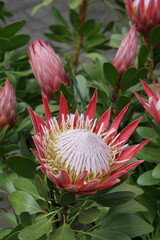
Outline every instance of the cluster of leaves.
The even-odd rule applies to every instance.
[[[26,107],[32,107],[38,115],[43,116],[44,112],[41,100],[41,91],[30,70],[26,49],[19,50],[19,48],[26,45],[31,38],[25,34],[16,34],[23,28],[25,21],[17,21],[0,28],[0,82],[3,86],[6,77],[9,77],[16,90],[18,104],[17,111],[17,121],[12,128],[5,127],[0,133],[0,173],[0,184],[3,188],[0,192],[7,196],[14,210],[1,209],[5,221],[9,223],[10,228],[0,228],[0,239],[7,240],[52,240],[75,240],[103,240],[122,240],[141,239],[159,240],[160,232],[160,209],[159,204],[160,164],[159,155],[160,157],[159,142],[160,134],[159,125],[145,113],[142,107],[133,95],[131,91],[139,91],[142,96],[143,92],[139,79],[151,82],[148,78],[149,66],[152,62],[152,71],[158,72],[158,67],[160,52],[157,46],[160,42],[159,37],[160,30],[158,25],[148,33],[149,50],[141,41],[136,63],[136,67],[129,68],[123,75],[121,79],[119,93],[116,102],[113,101],[113,90],[118,82],[118,73],[115,67],[103,56],[102,52],[117,48],[127,28],[123,28],[122,34],[117,24],[112,21],[105,25],[103,21],[97,21],[93,19],[87,19],[81,22],[80,18],[79,7],[83,0],[69,0],[69,24],[54,6],[50,9],[54,19],[54,24],[48,27],[51,32],[45,33],[46,37],[53,41],[55,49],[60,52],[65,52],[61,45],[56,43],[65,43],[66,61],[66,69],[71,79],[71,84],[69,88],[62,84],[59,90],[55,92],[55,100],[50,101],[50,107],[53,115],[57,116],[60,91],[62,91],[70,105],[70,112],[75,111],[76,107],[81,112],[87,104],[93,89],[97,88],[99,93],[97,111],[97,118],[111,105],[118,113],[127,103],[132,102],[121,126],[122,129],[135,118],[142,116],[141,124],[130,140],[134,144],[149,138],[154,139],[137,154],[137,158],[146,160],[144,164],[136,170],[134,176],[130,176],[128,182],[106,190],[101,191],[94,195],[86,196],[75,196],[70,193],[64,193],[56,189],[50,181],[44,177],[40,170],[36,170],[38,166],[29,148],[34,147],[31,137],[33,131]],[[119,0],[105,1],[106,6],[117,12],[120,19],[126,19],[126,14],[123,2]],[[5,17],[11,15],[4,8],[4,4],[0,1],[0,18],[5,22]],[[38,9],[54,2],[45,0],[33,9],[32,14],[35,14]],[[80,39],[78,57],[74,60],[76,47]],[[78,61],[81,53],[84,61]],[[157,79],[156,74],[151,77]],[[89,58],[92,63],[87,63]],[[126,179],[124,175],[122,182]]]

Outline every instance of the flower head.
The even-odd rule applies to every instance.
[[[113,64],[117,70],[119,74],[120,78],[126,70],[130,67],[133,66],[136,58],[137,52],[138,42],[138,38],[137,34],[136,27],[134,24],[128,33],[123,39],[119,48],[114,59]]]
[[[63,83],[67,86],[69,84],[68,79],[63,66],[58,55],[54,52],[51,46],[47,45],[41,40],[34,40],[34,41],[29,47],[29,58],[30,58],[29,62],[33,71],[34,74],[39,84],[44,92],[48,97],[49,98],[53,98],[54,91],[60,88],[60,84]]]
[[[156,121],[160,123],[160,94],[158,90],[158,87],[160,90],[160,77],[158,80],[158,84],[157,86],[155,82],[153,82],[153,87],[154,91],[151,90],[151,89],[145,82],[141,81],[143,87],[145,92],[149,98],[148,101],[144,99],[138,94],[134,92],[135,96],[136,96],[143,106],[147,111]]]
[[[126,8],[131,19],[133,23],[135,23],[137,27],[137,29],[142,35],[146,36],[149,31],[154,27],[159,24],[160,24],[160,1],[158,0],[125,0]]]
[[[36,133],[37,134],[33,137],[37,150],[38,151],[32,150],[40,164],[40,167],[44,174],[53,182],[55,186],[62,190],[72,192],[76,194],[86,194],[95,193],[97,190],[109,187],[119,182],[119,177],[142,162],[143,161],[136,161],[126,165],[128,162],[149,140],[143,142],[137,145],[129,146],[126,143],[128,139],[139,123],[140,119],[137,120],[129,124],[121,133],[117,134],[118,127],[124,114],[128,110],[128,105],[121,111],[109,128],[108,128],[110,117],[110,109],[107,110],[98,121],[94,119],[97,96],[97,92],[96,90],[86,110],[85,114],[79,114],[77,110],[74,114],[69,114],[66,101],[63,95],[61,95],[60,103],[59,120],[52,116],[48,104],[47,98],[45,94],[42,95],[46,119],[46,123],[35,113],[30,108],[29,110]]]
[[[9,80],[10,79],[6,79],[5,86],[2,88],[0,88],[0,100],[1,98],[0,105],[0,131],[4,126],[9,125],[9,126],[13,125],[16,119],[16,99],[15,92],[12,85],[11,84]]]

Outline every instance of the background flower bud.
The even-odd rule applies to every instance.
[[[137,27],[137,29],[142,35],[146,36],[149,31],[150,30],[157,25],[160,24],[160,1],[158,0],[125,0],[126,8],[129,15],[133,23],[135,23]]]
[[[47,45],[41,40],[35,40],[29,47],[29,58],[30,58],[29,62],[36,78],[43,91],[48,97],[49,98],[53,98],[54,96],[54,91],[60,88],[60,84],[63,83],[67,85],[69,85],[68,79],[63,66],[58,55],[54,52],[51,46]]]
[[[9,125],[13,125],[16,119],[16,99],[15,92],[12,85],[11,84],[9,80],[10,79],[6,79],[5,86],[2,88],[0,88],[0,100],[1,98],[0,105],[0,131],[4,126]]]
[[[136,26],[134,24],[128,33],[123,39],[114,59],[113,64],[117,70],[119,74],[120,78],[126,70],[130,67],[133,66],[136,58],[138,43],[138,38],[136,30]]]

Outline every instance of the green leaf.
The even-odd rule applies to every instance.
[[[75,9],[76,8],[81,4],[83,0],[69,0],[69,6],[71,9]]]
[[[9,129],[9,126],[8,125],[4,127],[3,128],[0,132],[0,142],[4,140],[2,139],[4,139],[8,129]]]
[[[4,229],[0,228],[0,239],[2,239],[11,232],[11,229]]]
[[[153,170],[147,170],[149,171],[145,172],[141,175],[139,177],[137,180],[137,182],[139,185],[146,186],[150,186],[155,185],[160,183],[160,179],[158,179],[154,178],[152,174]]]
[[[16,174],[12,172],[6,171],[2,174],[0,174],[0,185],[9,192],[11,192],[15,191],[15,189],[13,185],[13,181],[16,177],[17,179],[17,174]]]
[[[5,50],[7,47],[8,46],[12,43],[11,42],[9,39],[3,38],[0,37],[0,48],[1,50]]]
[[[160,179],[160,162],[153,170],[152,175],[154,178]]]
[[[79,16],[76,11],[72,10],[70,10],[70,16],[69,14],[70,18],[70,21],[73,27],[77,32],[80,26],[80,23]]]
[[[120,82],[120,86],[122,91],[126,91],[129,88],[133,86],[138,83],[139,83],[139,80],[144,78],[146,77],[148,72],[148,68],[145,67],[138,70],[137,71],[134,67],[130,67],[130,68],[126,70],[122,77]]]
[[[150,44],[153,48],[160,43],[160,25],[157,25],[157,26],[151,29],[148,34],[147,37]]]
[[[52,25],[49,27],[52,32],[57,35],[59,35],[59,37],[69,38],[71,34],[70,33],[66,27],[67,26],[57,25]]]
[[[74,234],[72,230],[69,226],[68,224],[64,223],[64,224],[55,230],[51,235],[49,239],[50,240],[54,240],[52,239],[57,240],[75,240]]]
[[[134,85],[134,81],[136,73],[137,72],[135,67],[131,67],[127,69],[123,75],[120,82],[120,87],[122,91],[126,91],[125,90],[133,85]]]
[[[149,49],[144,45],[143,44],[139,51],[138,56],[138,68],[140,68],[144,66],[146,62],[149,52]]]
[[[23,212],[29,212],[31,214],[37,213],[42,211],[37,203],[33,197],[27,193],[22,191],[16,191],[9,194],[9,200],[11,203],[17,215],[19,215]]]
[[[149,147],[145,147],[143,148],[136,154],[136,158],[138,157],[140,159],[148,161],[146,162],[160,163],[160,159],[159,158],[160,154],[160,150],[158,149],[153,148]]]
[[[124,191],[130,191],[135,192],[133,193],[137,196],[136,197],[143,194],[143,192],[142,188],[139,187],[134,185],[128,184],[124,182],[124,183],[121,184],[116,187],[110,191],[110,193],[112,192],[116,192],[121,191],[119,192]]]
[[[100,210],[96,207],[92,207],[88,209],[80,212],[78,221],[83,224],[88,224],[92,222],[94,222],[99,218],[100,214]]]
[[[31,12],[31,16],[35,15],[37,11],[41,8],[45,6],[47,6],[53,2],[53,0],[43,0],[43,2],[37,5],[33,8]]]
[[[84,36],[88,36],[92,31],[94,27],[95,23],[93,20],[89,20],[85,22],[83,26],[79,29],[79,33]]]
[[[131,100],[130,97],[126,96],[119,96],[117,101],[116,106],[119,113],[130,101]]]
[[[25,21],[23,20],[19,21],[17,21],[7,25],[4,27],[0,29],[0,37],[3,38],[3,37],[5,38],[9,38],[11,37],[16,33],[25,25]]]
[[[31,225],[31,217],[29,213],[30,212],[24,212],[20,214],[20,220],[23,226],[26,226],[24,227]]]
[[[15,179],[13,183],[16,190],[24,191],[28,193],[37,200],[38,199],[44,200],[45,199],[41,197],[38,192],[35,186],[29,179],[22,178],[18,178],[16,179]]]
[[[36,173],[36,169],[37,165],[34,161],[29,158],[20,156],[13,155],[15,156],[12,156],[8,157],[7,162],[8,167],[13,171],[22,176],[25,177],[33,179]]]
[[[110,215],[115,214],[115,215],[121,213],[131,213],[133,214],[139,212],[146,212],[147,210],[147,208],[146,208],[138,202],[134,200],[132,200],[126,203],[122,204],[121,204],[117,206],[113,206],[112,209],[111,207],[108,214]]]
[[[123,192],[118,192],[108,193],[104,195],[102,195],[96,198],[95,201],[99,204],[103,206],[109,207],[112,206],[121,204],[127,202],[131,200],[135,197],[135,194],[133,192],[129,191],[121,191]]]
[[[118,82],[119,76],[117,70],[111,63],[107,62],[108,63],[104,63],[104,73],[107,80],[111,85],[113,88]]]
[[[139,217],[135,215],[126,213],[122,213],[115,216],[106,218],[104,221],[101,229],[107,229],[108,231],[119,232],[126,234],[131,238],[136,238],[134,237],[140,236],[144,234],[147,234],[153,231],[154,230],[152,226],[153,225],[148,224],[146,221]]]
[[[47,234],[52,231],[52,220],[51,218],[49,219],[43,217],[43,219],[39,220],[38,220],[34,223],[31,225],[26,227],[22,230],[20,232],[18,236],[18,239],[23,240],[34,240],[38,239],[45,234]]]
[[[51,12],[54,17],[54,18],[58,24],[64,26],[64,27],[68,27],[67,21],[66,21],[58,10],[54,7],[52,7]]]
[[[91,37],[86,39],[85,49],[86,48],[88,51],[90,48],[97,47],[98,45],[102,45],[100,44],[105,43],[106,39],[106,38],[103,34],[99,34],[99,35],[94,36],[94,39],[91,35]]]
[[[8,223],[14,227],[17,226],[17,220],[15,214],[16,213],[6,212],[3,214],[3,219]]]
[[[63,193],[60,197],[59,202],[61,205],[66,205],[71,204],[75,202],[76,202],[76,198],[74,194],[69,192],[65,192],[67,193]]]
[[[38,174],[36,174],[34,182],[35,182],[35,185],[39,193],[44,199],[49,200],[50,200],[50,197],[48,195],[48,189],[46,184],[45,183]]]
[[[115,240],[131,240],[131,238],[130,238],[125,234],[121,232],[109,231],[106,229],[108,228],[104,229],[96,230],[93,234],[92,240],[112,240],[110,239]]]
[[[10,39],[10,44],[8,46],[4,46],[2,50],[10,51],[21,47],[28,43],[30,40],[30,36],[26,34],[21,34],[14,36],[11,38]]]
[[[145,139],[154,138],[159,138],[160,137],[157,132],[154,132],[156,131],[152,128],[148,127],[138,127],[137,130],[138,134],[143,138]]]

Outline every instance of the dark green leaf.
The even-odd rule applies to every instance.
[[[144,66],[146,62],[149,52],[149,49],[144,45],[143,44],[139,51],[138,58],[138,68],[140,68]]]
[[[40,176],[36,174],[35,179],[35,185],[40,195],[44,198],[48,200],[50,199],[48,195],[48,190],[47,186],[43,180],[42,180]]]
[[[77,32],[79,28],[80,27],[80,23],[79,16],[76,11],[72,10],[70,10],[70,21],[73,27]]]
[[[99,204],[103,206],[109,207],[112,206],[121,204],[127,202],[131,200],[135,197],[135,194],[133,192],[127,191],[121,191],[123,192],[118,192],[108,193],[104,195],[102,195],[96,198],[95,201]]]
[[[20,215],[20,220],[23,226],[25,227],[31,225],[31,217],[29,213],[30,212],[22,212]]]
[[[0,228],[0,239],[4,239],[2,238],[4,237],[10,233],[11,231],[11,229],[4,229]]]
[[[106,39],[106,37],[102,34],[100,34],[95,36],[93,37],[95,38],[91,37],[86,39],[86,42],[85,47],[87,50],[94,47],[98,47],[96,46],[103,44],[101,43],[105,43]]]
[[[2,174],[0,174],[0,185],[9,192],[11,192],[15,191],[15,189],[13,185],[13,181],[16,177],[17,179],[17,174],[16,174],[12,172],[6,171]]]
[[[61,25],[52,25],[49,27],[51,31],[55,34],[59,35],[59,37],[68,37],[69,38],[70,37],[70,33],[66,27]]]
[[[3,38],[9,38],[11,37],[16,33],[25,25],[25,21],[23,20],[19,21],[17,21],[7,25],[4,27],[0,29],[0,37]]]
[[[109,231],[106,229],[108,228],[104,229],[96,230],[93,234],[92,240],[131,240],[131,238],[130,238],[125,234],[121,232]]]
[[[93,27],[94,29],[95,22],[93,20],[90,20],[86,21],[84,25],[79,29],[79,33],[84,36],[88,36],[92,31]]]
[[[117,70],[112,64],[107,62],[108,63],[104,63],[104,73],[108,82],[114,87],[117,83],[119,78],[119,76]]]
[[[66,21],[58,10],[54,7],[52,7],[51,12],[54,17],[54,18],[58,24],[64,26],[64,27],[68,27],[67,21]]]
[[[72,230],[69,226],[68,224],[64,223],[64,224],[55,230],[51,235],[49,239],[50,240],[54,240],[52,239],[57,240],[75,240],[74,234]]]
[[[12,157],[8,157],[7,162],[7,164],[11,170],[24,177],[30,178],[34,178],[34,177],[36,173],[36,169],[37,165],[34,161],[29,158],[24,157],[20,156],[10,156]]]
[[[69,193],[65,192],[67,193],[63,193],[60,197],[59,203],[62,205],[66,205],[74,203],[76,200],[76,198],[74,194],[67,192]]]
[[[83,224],[88,224],[92,222],[94,222],[99,218],[100,214],[100,210],[96,207],[92,207],[88,209],[80,212],[79,216],[78,221]]]
[[[119,96],[119,97],[116,104],[118,112],[120,112],[130,101],[131,100],[130,97],[126,96]]]
[[[39,206],[33,197],[27,193],[22,191],[16,191],[9,194],[9,200],[11,203],[17,215],[19,215],[23,212],[29,212],[30,214],[39,213],[37,212],[42,212],[41,208]]]
[[[156,26],[150,30],[147,36],[148,40],[150,44],[153,48],[158,44],[160,43],[160,25],[158,25]]]

